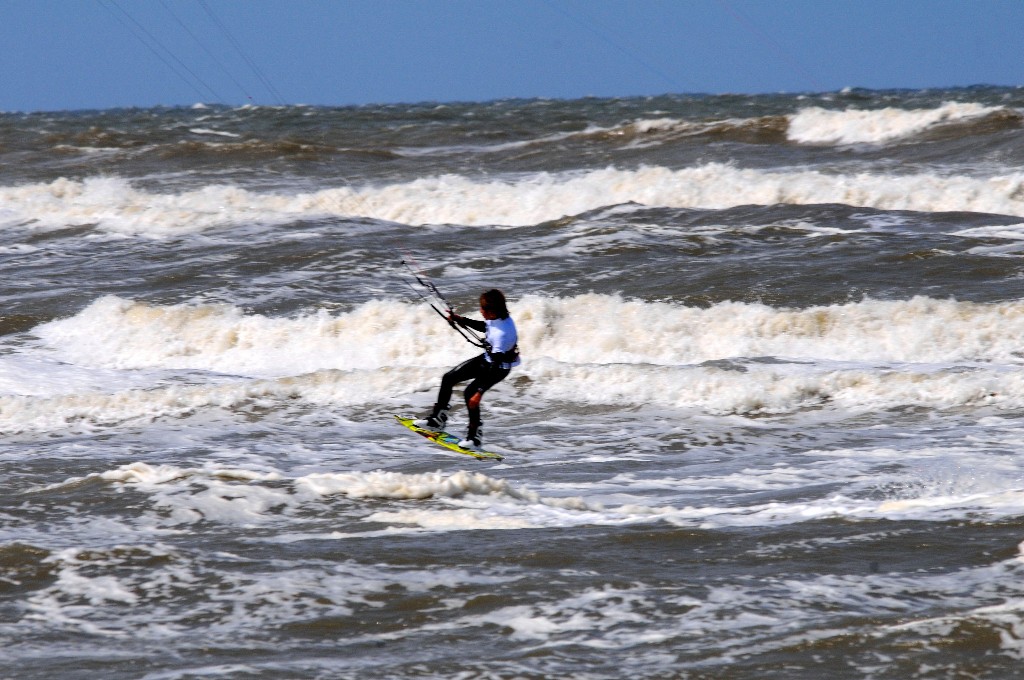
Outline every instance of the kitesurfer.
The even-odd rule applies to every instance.
[[[450,323],[485,334],[483,342],[485,352],[454,367],[443,376],[435,404],[430,415],[414,422],[421,427],[442,430],[447,422],[453,388],[459,383],[470,381],[464,392],[469,419],[466,437],[458,443],[464,448],[480,449],[482,441],[480,403],[485,392],[508,376],[511,369],[521,364],[517,344],[518,337],[516,326],[508,311],[505,297],[500,290],[492,289],[481,294],[479,301],[483,321],[463,317],[449,310],[447,318]]]

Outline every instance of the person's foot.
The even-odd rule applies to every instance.
[[[448,407],[439,408],[435,406],[433,412],[425,418],[414,420],[413,422],[416,426],[429,429],[439,430],[443,430],[448,420]]]
[[[467,432],[467,437],[459,442],[459,446],[466,449],[474,449],[479,450],[482,445],[482,427],[473,427],[471,425]]]

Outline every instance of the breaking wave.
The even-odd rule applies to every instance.
[[[836,203],[889,210],[976,212],[1024,216],[1024,173],[1018,172],[988,177],[946,176],[935,174],[830,174],[816,170],[774,171],[743,169],[717,163],[679,170],[651,166],[633,170],[606,169],[571,173],[541,173],[510,180],[477,180],[452,174],[379,187],[342,187],[297,194],[261,193],[234,186],[212,185],[193,191],[163,194],[140,190],[121,178],[99,178],[0,188],[0,228],[18,226],[40,229],[56,229],[89,225],[108,232],[161,237],[215,228],[254,224],[270,225],[327,218],[362,217],[414,225],[441,224],[527,226],[612,205],[631,203],[655,207],[722,209],[741,205],[808,204]]]

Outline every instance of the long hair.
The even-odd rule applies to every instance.
[[[509,316],[505,297],[501,291],[497,289],[491,289],[481,294],[480,299],[480,304],[481,308],[493,314],[499,319],[503,319]]]

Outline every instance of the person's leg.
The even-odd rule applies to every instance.
[[[450,370],[443,376],[436,401],[435,408],[450,408],[450,401],[454,386],[460,383],[477,378],[480,372],[480,365],[486,362],[482,354],[466,361]]]
[[[486,362],[482,354],[460,364],[443,375],[436,402],[429,416],[413,422],[419,426],[437,429],[443,429],[448,419],[447,413],[450,408],[450,400],[455,385],[475,378],[480,373],[480,364]]]
[[[503,379],[509,374],[510,370],[499,368],[486,361],[482,370],[465,389],[464,394],[469,420],[466,439],[461,442],[464,446],[471,442],[476,446],[480,446],[482,439],[482,426],[480,411],[480,403],[485,392]]]

